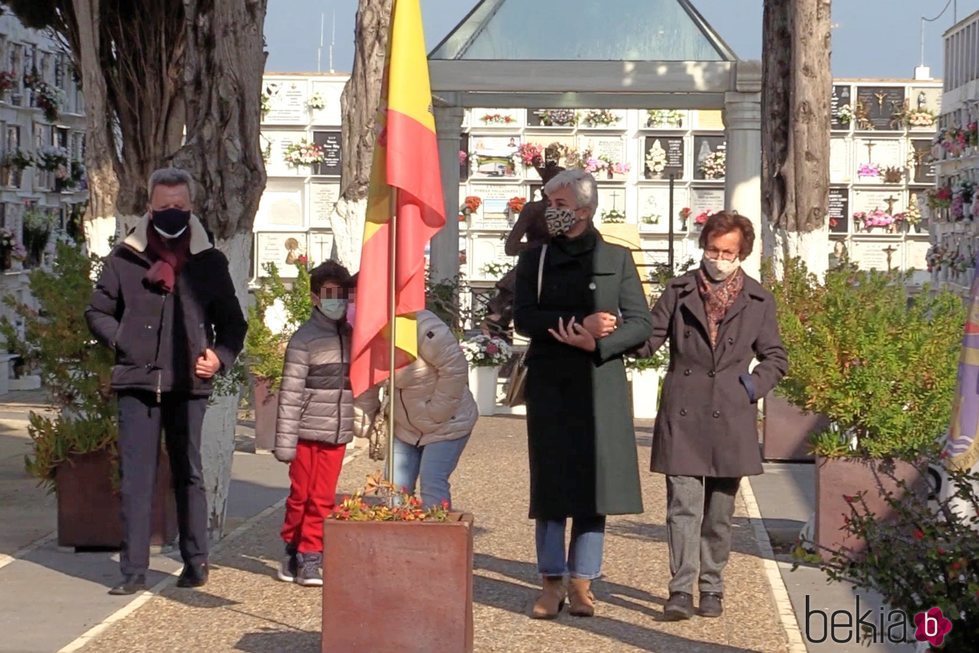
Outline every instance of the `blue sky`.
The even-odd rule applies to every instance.
[[[833,74],[837,77],[911,77],[920,55],[920,19],[923,15],[930,18],[940,13],[948,0],[834,0],[833,5]],[[325,44],[321,56],[322,71],[329,70],[329,45],[334,14],[335,26],[334,69],[339,72],[350,71],[353,53],[353,35],[356,0],[269,0],[265,30],[269,51],[266,71],[271,72],[305,72],[317,70],[317,50],[320,38],[320,13],[325,14]],[[693,0],[694,5],[741,58],[758,59],[761,53],[762,0]],[[427,41],[431,49],[474,7],[475,0],[421,0]],[[925,63],[931,67],[933,76],[941,75],[941,35],[952,23],[952,8],[940,20],[925,25]],[[979,0],[952,0],[960,20],[979,9]],[[613,6],[617,0],[594,0]],[[534,2],[530,0],[509,0],[513,2]]]

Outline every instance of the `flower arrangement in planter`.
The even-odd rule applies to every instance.
[[[544,153],[544,149],[541,145],[525,142],[526,143],[521,143],[516,152],[520,162],[525,166],[532,166],[536,160],[542,157]]]
[[[443,522],[448,519],[449,511],[447,501],[438,506],[424,507],[420,499],[404,488],[398,489],[390,482],[382,478],[378,472],[368,476],[365,488],[343,498],[329,518],[344,521],[428,521]],[[365,495],[372,495],[394,500],[390,501],[381,500],[373,501],[368,500]]]
[[[908,127],[931,127],[935,122],[935,116],[934,112],[926,108],[918,108],[909,111],[904,115],[905,123]]]
[[[602,223],[609,224],[618,224],[625,223],[626,219],[626,214],[616,209],[610,209],[602,212],[601,219]]]
[[[4,92],[14,88],[17,84],[17,75],[11,71],[0,71],[0,92]]]
[[[857,173],[858,178],[869,178],[878,179],[881,175],[881,170],[879,166],[872,162],[862,163],[858,168]]]
[[[904,169],[899,167],[889,166],[880,169],[880,172],[883,179],[884,183],[897,184],[901,183],[904,175]]]
[[[53,221],[51,214],[35,207],[32,203],[25,203],[25,210],[22,217],[22,237],[24,245],[28,253],[28,262],[33,265],[38,265],[42,262],[44,251],[47,247],[52,229]]]
[[[581,168],[585,167],[587,160],[592,158],[591,150],[587,149],[579,151],[561,142],[554,142],[544,147],[544,157],[547,162],[554,162],[562,167],[569,168]]]
[[[594,173],[602,171],[606,172],[607,178],[612,179],[615,174],[628,174],[631,167],[628,163],[616,162],[609,155],[603,154],[596,158],[594,156],[586,160],[584,168],[587,172]]]
[[[34,165],[34,161],[30,154],[19,148],[16,148],[3,154],[2,165],[21,170]]]
[[[621,119],[620,117],[608,109],[592,109],[584,112],[581,122],[587,127],[596,127],[603,126],[607,127],[616,125]]]
[[[460,211],[459,220],[460,222],[468,219],[474,212],[478,210],[482,203],[481,198],[477,196],[467,196],[459,210]]]
[[[69,157],[68,151],[65,148],[57,146],[48,146],[40,149],[37,154],[37,158],[36,167],[41,170],[50,171],[55,171],[60,167],[67,168]]]
[[[681,112],[676,110],[647,109],[647,117],[646,126],[650,128],[657,127],[667,127],[678,128],[682,127],[683,118]]]
[[[482,272],[488,277],[497,279],[501,278],[513,268],[513,264],[509,262],[488,262],[482,266]]]
[[[974,192],[974,188],[971,182],[967,180],[961,180],[954,185],[952,189],[952,198],[950,204],[950,216],[953,221],[960,221],[972,217],[971,210],[971,203],[973,199]],[[966,212],[966,206],[970,206],[970,212]]]
[[[854,111],[850,104],[842,104],[837,111],[837,119],[839,123],[849,126],[854,117]]]
[[[283,155],[285,163],[291,167],[296,168],[315,165],[321,163],[325,160],[325,151],[321,146],[314,143],[309,142],[305,139],[301,139],[300,141],[292,143],[286,146]]]
[[[544,109],[533,112],[538,117],[542,126],[575,126],[577,119],[576,112],[572,109]]]
[[[725,176],[726,158],[725,150],[718,150],[708,155],[698,163],[698,168],[703,175],[705,179],[721,179]]]
[[[512,216],[518,215],[523,209],[526,203],[526,199],[524,197],[516,196],[507,201],[507,212]]]
[[[678,216],[681,221],[681,228],[686,229],[689,218],[693,211],[688,207],[684,207],[678,212]]]
[[[485,124],[497,124],[508,125],[516,122],[516,119],[512,116],[508,114],[494,113],[491,114],[487,113],[480,117],[480,121]]]
[[[658,225],[661,219],[661,216],[657,214],[649,214],[640,217],[641,224],[648,225]]]
[[[480,334],[466,340],[461,343],[464,354],[471,367],[500,367],[510,359],[512,352],[510,346],[503,339]]]
[[[705,225],[707,221],[715,212],[713,211],[703,211],[695,216],[694,221],[695,226],[700,229]]]
[[[868,212],[861,211],[853,213],[855,224],[861,225],[867,232],[871,231],[875,228],[879,228],[890,231],[895,223],[895,217],[880,209],[876,208]]]
[[[33,91],[36,106],[41,109],[45,119],[51,122],[57,120],[62,99],[63,94],[61,90],[54,86],[45,82],[36,71],[36,70],[24,76],[24,86]]]
[[[952,187],[947,185],[941,187],[928,189],[927,194],[927,204],[930,209],[943,209],[947,208],[951,205],[952,195]]]
[[[312,111],[317,110],[321,110],[326,107],[326,103],[324,99],[320,93],[314,92],[309,98],[306,105],[308,110]]]
[[[645,163],[647,176],[660,176],[665,169],[668,161],[666,151],[657,139],[650,148],[645,157]]]

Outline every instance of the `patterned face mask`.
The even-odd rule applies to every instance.
[[[548,207],[545,211],[545,220],[548,232],[551,237],[556,237],[562,235],[571,229],[576,221],[573,209],[565,207]]]

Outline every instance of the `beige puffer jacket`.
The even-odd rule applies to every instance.
[[[314,308],[311,318],[299,328],[290,340],[286,352],[281,386],[278,397],[278,410],[276,426],[275,458],[288,463],[294,458],[298,439],[335,444],[347,444],[355,437],[366,437],[370,421],[378,408],[378,395],[376,389],[365,393],[355,400],[352,394],[349,376],[351,331],[348,325],[331,320]]]
[[[395,437],[416,446],[423,446],[435,442],[452,440],[468,436],[472,431],[478,417],[477,407],[468,387],[468,364],[459,343],[448,326],[433,313],[421,310],[417,315],[418,343],[418,357],[413,363],[397,372],[395,378]]]

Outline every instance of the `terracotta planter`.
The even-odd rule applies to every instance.
[[[773,393],[765,398],[765,413],[762,455],[764,460],[771,461],[812,462],[813,457],[809,450],[808,438],[812,434],[826,429],[829,425],[829,420],[823,415],[806,413]]]
[[[56,472],[55,484],[57,498],[58,546],[88,548],[120,548],[123,538],[121,515],[121,497],[113,487],[113,463],[107,450],[71,455],[68,462],[59,465]],[[168,457],[165,450],[161,450],[158,463],[152,511],[151,544],[164,545],[171,543],[177,536],[178,525]]]
[[[253,390],[255,421],[255,445],[256,451],[270,451],[274,448],[278,401],[278,392],[270,392],[270,384],[268,380],[262,379],[253,379]]]
[[[472,573],[473,555],[472,515],[454,513],[447,522],[435,523],[413,522],[366,522],[326,520],[324,524],[324,570],[323,620],[321,649],[323,653],[356,653],[370,651],[397,651],[401,653],[428,653],[434,651],[465,653],[473,651]]]
[[[853,537],[841,530],[844,526],[844,518],[851,514],[850,508],[844,496],[854,496],[865,490],[864,500],[869,510],[882,520],[888,519],[893,513],[883,498],[881,487],[894,493],[898,488],[897,483],[880,471],[882,461],[874,459],[842,458],[829,459],[817,456],[815,481],[816,486],[815,540],[817,545],[833,549],[848,548],[854,553],[860,553],[866,546],[862,540]],[[925,483],[916,468],[910,464],[902,461],[895,461],[894,475],[913,488],[921,488]],[[829,559],[829,552],[819,549],[824,559]]]

